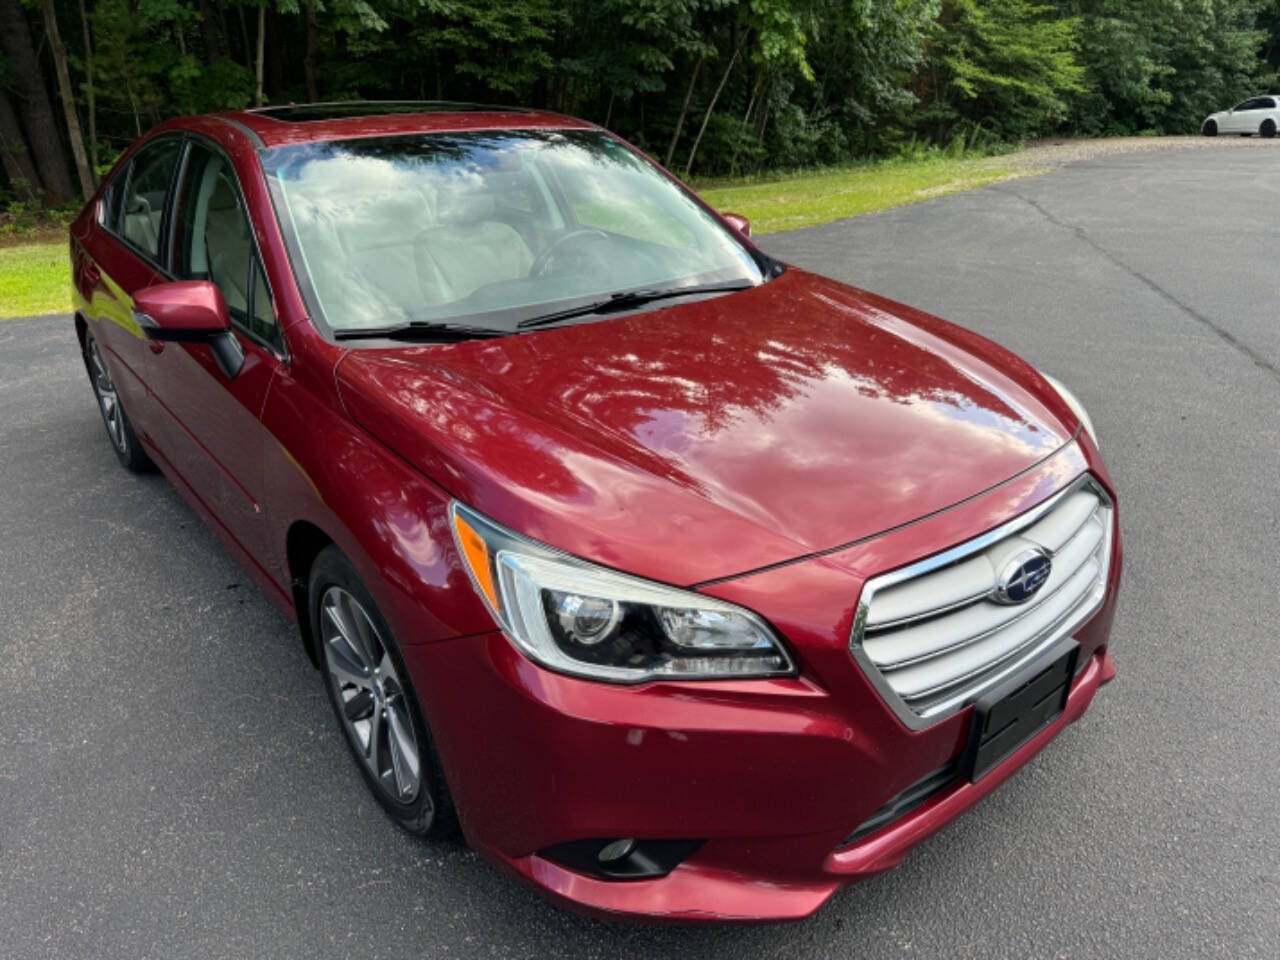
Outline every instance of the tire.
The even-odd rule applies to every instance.
[[[1203,124],[1202,131],[1205,136],[1210,137],[1214,137],[1218,135],[1218,126],[1216,121],[1209,119]]]
[[[86,331],[83,357],[108,437],[119,462],[131,472],[140,473],[148,472],[154,469],[154,464],[142,447],[107,369],[96,340],[92,334]]]
[[[1266,119],[1261,125],[1259,129],[1260,136],[1264,138],[1273,138],[1276,136],[1277,128],[1275,121],[1271,119]]]
[[[367,785],[387,814],[406,831],[421,836],[441,837],[457,835],[457,820],[431,736],[403,659],[389,627],[349,560],[333,545],[320,552],[312,567],[308,590],[309,618],[324,683],[338,726]],[[367,749],[372,739],[376,750]]]

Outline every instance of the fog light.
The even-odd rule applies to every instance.
[[[606,866],[616,863],[629,857],[638,845],[634,838],[624,838],[609,843],[600,849],[596,857],[599,863]]]
[[[661,878],[666,876],[702,845],[702,840],[635,838],[610,839],[606,838],[588,838],[561,843],[538,851],[539,855],[551,862],[588,876],[618,881]]]

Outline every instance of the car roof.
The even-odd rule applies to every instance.
[[[443,101],[342,101],[329,103],[292,104],[225,112],[217,116],[246,130],[266,147],[321,141],[419,133],[506,129],[593,129],[596,125],[564,115],[526,108]]]

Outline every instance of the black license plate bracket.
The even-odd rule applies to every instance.
[[[1079,645],[1074,639],[1066,638],[1019,672],[990,691],[975,703],[970,730],[969,744],[961,759],[961,773],[975,783],[1061,714],[1065,708],[1079,653]]]

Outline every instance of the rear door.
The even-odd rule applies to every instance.
[[[194,136],[189,142],[173,204],[171,272],[179,280],[210,280],[220,288],[229,308],[234,334],[244,351],[245,363],[237,375],[229,378],[218,365],[208,344],[174,342],[154,345],[148,373],[150,385],[160,408],[166,447],[174,452],[172,465],[240,545],[261,561],[265,545],[262,499],[264,445],[270,441],[260,418],[274,375],[284,361],[285,347],[236,172],[230,158],[212,143]]]
[[[131,160],[113,174],[99,205],[95,222],[74,247],[73,278],[82,308],[98,340],[115,385],[139,434],[154,442],[155,412],[146,387],[147,342],[132,315],[132,297],[138,290],[168,279],[164,266],[163,241],[167,227],[166,212],[183,144],[181,136],[172,135],[159,138],[141,147]]]

